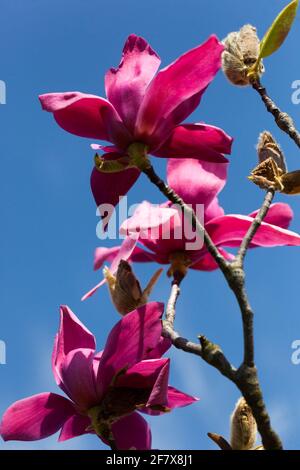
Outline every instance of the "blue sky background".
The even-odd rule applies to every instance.
[[[124,40],[132,32],[144,36],[161,56],[164,66],[214,33],[221,37],[249,22],[257,26],[261,36],[287,0],[254,0],[250,2],[235,0],[153,0],[149,2],[134,0],[26,0],[1,0],[0,77],[7,84],[7,104],[0,106],[0,158],[1,256],[0,337],[7,345],[7,365],[0,365],[0,415],[15,400],[43,391],[57,391],[50,369],[50,356],[58,322],[58,305],[66,303],[96,335],[99,349],[103,346],[107,333],[119,318],[112,308],[106,288],[83,304],[79,298],[100,279],[92,268],[94,248],[100,244],[95,232],[98,219],[89,187],[89,178],[94,155],[89,147],[90,141],[64,132],[55,123],[51,115],[42,112],[37,97],[39,93],[74,90],[103,95],[103,77],[107,68],[118,65]],[[300,249],[291,247],[254,250],[247,257],[247,282],[251,301],[255,310],[256,356],[265,397],[275,427],[281,434],[286,448],[299,448],[300,420],[299,390],[300,368],[291,363],[291,342],[300,338],[299,285]],[[200,106],[190,120],[207,122],[222,127],[235,138],[228,182],[219,199],[227,212],[246,214],[259,207],[262,199],[262,192],[247,181],[246,176],[256,163],[255,144],[259,133],[266,128],[275,134],[286,153],[290,170],[300,168],[298,149],[275,125],[252,90],[232,87],[220,73],[208,90]],[[206,436],[208,431],[229,435],[229,416],[239,395],[235,388],[215,371],[198,359],[178,351],[172,351],[172,385],[202,398],[198,404],[162,417],[151,419],[154,448],[197,449],[215,449]],[[191,271],[183,286],[177,314],[177,327],[186,337],[195,338],[201,332],[221,345],[230,359],[237,365],[242,357],[241,323],[238,309],[219,272],[208,274]],[[299,14],[294,27],[282,50],[265,62],[266,72],[263,81],[280,106],[293,116],[300,127],[300,107],[291,103],[291,83],[300,78],[299,58],[300,20]],[[95,436],[84,436],[62,444],[56,443],[57,435],[43,441],[31,443],[0,443],[0,449],[95,449],[104,447]],[[129,204],[148,200],[162,202],[161,196],[141,177],[129,195]],[[276,200],[289,202],[296,214],[291,229],[300,232],[300,197],[291,198],[278,196]],[[170,283],[164,275],[152,296],[153,300],[166,301]],[[135,269],[144,284],[155,266],[137,265]],[[165,160],[155,159],[155,167],[162,175],[165,170]]]

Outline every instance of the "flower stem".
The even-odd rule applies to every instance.
[[[268,112],[272,114],[278,127],[283,131],[288,134],[290,138],[294,141],[300,149],[300,133],[296,128],[292,118],[286,113],[281,110],[269,96],[265,87],[261,83],[258,77],[251,83],[254,90],[258,92],[262,100],[265,105]]]

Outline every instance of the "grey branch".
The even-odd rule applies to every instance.
[[[291,139],[295,142],[298,147],[300,147],[300,133],[296,128],[292,118],[286,113],[280,110],[280,109],[275,103],[268,95],[266,88],[262,85],[259,79],[255,79],[252,83],[253,89],[257,91],[261,97],[262,100],[266,107],[267,111],[272,114],[278,127],[287,134],[288,134]]]
[[[185,351],[196,355],[215,368],[238,387],[251,409],[261,436],[263,445],[266,450],[282,450],[282,444],[278,436],[271,427],[270,419],[263,399],[263,395],[260,386],[254,360],[254,348],[253,313],[247,297],[245,286],[245,275],[243,267],[243,261],[248,248],[268,211],[274,196],[274,190],[270,189],[267,193],[260,211],[254,219],[243,241],[238,255],[232,263],[227,262],[213,242],[196,216],[192,208],[186,205],[182,199],[162,180],[158,176],[151,165],[143,171],[152,183],[173,203],[180,206],[183,210],[185,215],[191,216],[192,226],[199,233],[203,234],[206,247],[219,266],[236,297],[241,311],[244,337],[244,360],[237,371],[229,362],[219,346],[210,341],[203,335],[199,337],[200,344],[196,344],[181,336],[174,328],[176,312],[176,305],[180,292],[179,286],[181,279],[174,279],[163,328],[163,335],[171,339],[174,346]]]

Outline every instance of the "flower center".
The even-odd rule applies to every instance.
[[[95,406],[89,409],[87,413],[91,420],[91,425],[95,432],[104,439],[109,440],[113,438],[111,430],[112,424],[121,418],[128,415],[137,410],[145,407],[151,392],[151,388],[139,388],[117,387],[110,386],[100,405]],[[153,405],[149,408],[164,412],[170,411],[167,407],[160,405]]]
[[[192,262],[189,257],[188,257],[186,252],[182,251],[178,251],[171,253],[169,256],[170,267],[167,273],[168,277],[174,277],[175,275],[179,276],[178,275],[182,278],[184,278],[187,273],[188,269]]]
[[[121,157],[117,158],[109,157],[106,156],[105,158],[101,156],[96,153],[95,158],[94,156],[95,167],[99,172],[104,173],[115,173],[123,171],[130,168],[138,168],[142,171],[150,166],[150,163],[147,155],[148,147],[144,144],[139,142],[135,142],[130,145]]]

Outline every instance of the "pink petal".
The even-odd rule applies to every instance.
[[[129,237],[128,237],[124,239],[124,240],[112,262],[110,269],[110,271],[113,275],[117,271],[119,264],[121,260],[128,260],[130,257],[136,245],[137,241],[137,239]],[[102,279],[98,284],[87,293],[83,296],[81,300],[83,301],[92,296],[101,286],[105,284],[106,280],[107,279]]]
[[[219,204],[218,198],[217,197],[212,200],[212,201],[209,205],[209,206],[205,208],[205,223],[214,218],[219,217],[225,215],[224,210]]]
[[[212,220],[206,225],[206,229],[212,238],[215,244],[232,247],[238,246],[249,228],[253,220],[251,217],[239,215],[227,215]],[[252,242],[252,246],[261,246],[265,247],[282,246],[300,246],[300,235],[293,232],[271,224],[263,223],[259,229]]]
[[[187,124],[175,127],[172,133],[166,142],[152,153],[156,156],[166,158],[194,158],[203,161],[218,163],[225,163],[228,161],[223,155],[224,153],[229,154],[231,153],[231,147],[233,139],[226,134],[222,129],[204,124]]]
[[[111,263],[118,253],[120,249],[120,246],[116,246],[110,248],[102,247],[96,248],[94,256],[94,270],[97,270],[101,268],[105,262],[107,262]]]
[[[201,257],[198,261],[191,265],[190,268],[192,269],[210,272],[208,271],[213,271],[219,268],[218,264],[216,262],[210,253],[206,253],[205,255]],[[235,256],[221,248],[218,248],[219,251],[223,256],[226,260],[231,261],[235,258],[233,257]]]
[[[91,174],[91,180],[90,182],[92,191],[96,204],[99,209],[99,214],[103,219],[103,226],[105,230],[109,221],[114,211],[114,209],[120,201],[128,192],[134,184],[140,175],[140,171],[135,168],[126,169],[126,170],[114,173],[101,173],[95,167]]]
[[[163,406],[167,406],[168,402],[168,386],[169,376],[170,364],[170,360],[167,360],[165,364],[160,371],[160,372],[153,387],[149,398],[147,404],[147,408],[153,406],[158,405]]]
[[[172,344],[170,340],[167,338],[161,337],[157,346],[147,355],[148,359],[154,359],[162,357],[165,353],[167,351],[171,348]]]
[[[79,92],[67,92],[65,93],[51,93],[38,96],[43,109],[49,112],[52,112],[57,123],[65,130],[73,134],[83,137],[105,140],[115,143],[121,148],[125,148],[132,139],[111,103],[103,98],[94,95],[86,94]]]
[[[152,302],[128,314],[119,321],[111,331],[108,337],[100,363],[99,367],[97,380],[99,388],[99,394],[104,393],[116,374],[125,367],[129,368],[141,361],[147,359],[152,350],[156,348],[161,336],[162,326],[161,318],[165,307],[162,303]]]
[[[184,114],[182,112],[178,113],[177,119],[179,119],[177,123],[172,118],[172,126],[179,123],[189,115],[195,108],[198,104],[199,100],[192,100],[193,97],[203,91],[212,80],[219,69],[221,65],[221,54],[224,48],[215,36],[211,36],[205,43],[187,52],[167,67],[159,72],[150,84],[140,107],[136,124],[136,133],[135,137],[139,137],[142,141],[151,143],[151,139],[155,138],[155,133],[159,133],[159,128],[170,115],[174,111],[176,114],[176,109],[184,103],[189,100],[189,105]]]
[[[6,441],[10,440],[27,441],[39,440],[47,437],[57,432],[68,418],[74,413],[74,406],[69,400],[59,395],[52,393],[43,393],[20,400],[16,402],[7,409],[3,416],[1,424],[1,436]]]
[[[149,426],[145,420],[142,416],[135,412],[131,414],[122,418],[116,422],[112,426],[112,430],[116,443],[117,448],[120,450],[128,450],[132,449],[141,450],[147,450],[151,449],[151,430]]]
[[[61,432],[59,436],[59,442],[62,442],[72,438],[77,437],[84,434],[91,433],[87,429],[91,422],[89,417],[80,415],[79,414],[75,414],[69,418],[63,425]]]
[[[146,232],[146,238],[148,230],[158,228],[164,233],[164,228],[169,229],[171,219],[178,218],[178,211],[174,208],[163,207],[153,205],[146,201],[138,206],[133,215],[133,216],[123,222],[120,228],[120,233],[123,235],[135,235],[141,233],[140,238],[143,238],[143,233]]]
[[[168,407],[172,409],[180,407],[184,407],[189,405],[195,402],[199,401],[199,398],[194,397],[180,391],[173,387],[169,386],[168,391]]]
[[[60,373],[64,388],[69,397],[81,408],[86,410],[97,404],[98,399],[96,391],[93,364],[94,354],[93,350],[81,348],[70,352],[66,357],[62,363]]]
[[[128,129],[133,132],[138,110],[148,85],[159,68],[160,60],[155,52],[143,38],[132,34],[128,38],[125,44],[120,65],[115,69],[113,68],[108,71],[105,77],[105,81],[106,93],[109,100],[113,105],[123,120]]]
[[[161,359],[144,360],[136,364],[130,368],[123,374],[118,378],[115,386],[118,388],[121,387],[135,388],[146,389],[146,388],[151,389],[154,387],[161,372],[170,361],[169,359],[165,358]]]
[[[168,159],[167,174],[168,183],[183,200],[188,204],[196,205],[197,204],[204,204],[207,209],[216,196],[223,188],[226,182],[228,163],[213,163],[203,162],[193,159]]]
[[[288,204],[284,203],[276,203],[272,204],[267,215],[264,220],[264,222],[281,227],[287,230],[293,218],[293,212],[291,208]],[[249,217],[255,217],[259,211],[257,210],[250,214],[249,213]]]
[[[158,262],[156,254],[148,251],[146,251],[142,248],[138,246],[136,246],[133,251],[130,257],[130,261],[135,262],[151,262],[156,261]]]
[[[81,348],[88,349],[94,352],[95,350],[95,339],[93,335],[80,321],[68,306],[61,306],[60,311],[60,322],[59,331],[55,339],[54,347],[52,357],[52,368],[55,379],[58,385],[62,385],[61,380],[60,370],[65,358],[70,351]]]

